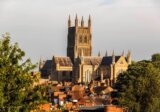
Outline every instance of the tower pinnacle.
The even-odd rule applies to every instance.
[[[82,27],[84,27],[84,20],[82,15],[81,26]]]
[[[101,55],[100,50],[98,53],[99,58]]]
[[[88,26],[90,29],[91,27],[91,16],[89,14]]]
[[[127,56],[127,60],[128,64],[131,64],[131,51],[129,49]]]
[[[124,56],[124,49],[123,51],[121,56]]]
[[[78,27],[78,17],[76,13],[75,24],[75,26]]]
[[[115,54],[113,49],[112,58],[112,64],[115,64]]]
[[[70,16],[69,14],[68,23],[68,28],[71,27],[71,21]]]
[[[106,53],[105,55],[107,58],[108,54],[108,51],[106,49]]]

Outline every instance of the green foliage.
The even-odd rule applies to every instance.
[[[29,91],[32,91],[33,87],[33,83],[35,80],[33,76],[31,74],[31,70],[33,70],[36,66],[31,63],[30,59],[28,59],[25,61],[22,60],[26,53],[19,48],[17,43],[13,44],[13,45],[11,44],[9,35],[5,35],[0,41],[0,111],[3,112],[8,112],[10,111],[15,112],[19,111],[27,105],[26,101],[25,103],[24,101],[28,95]]]
[[[152,62],[155,67],[160,69],[160,53],[156,53],[158,54],[153,54],[152,57]]]
[[[118,89],[120,96],[119,100],[120,104],[129,107],[129,112],[160,112],[160,71],[157,60],[157,57],[156,60],[150,61],[141,61],[130,65],[127,71],[123,73],[118,76],[117,81],[115,85],[115,88]]]
[[[153,62],[160,61],[160,53],[157,53],[152,55],[152,60]]]

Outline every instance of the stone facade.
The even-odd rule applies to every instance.
[[[57,57],[53,56],[52,62],[52,66],[51,71],[52,69],[51,78],[52,80],[59,81],[71,81],[72,79],[72,74],[73,66],[71,61],[69,57]]]
[[[100,66],[101,80],[102,82],[104,78],[101,77],[105,77],[105,79],[107,78],[109,82],[107,82],[111,85],[116,82],[116,78],[117,78],[119,74],[127,70],[128,68],[128,66],[130,62],[128,64],[127,60],[129,60],[131,57],[130,57],[127,59],[128,58],[124,57],[124,55],[119,56],[115,56],[114,53],[114,51],[112,55],[113,56],[106,56],[102,58],[102,61]],[[129,51],[128,56],[130,53]]]
[[[98,72],[99,64],[100,66],[102,58],[97,56],[98,57],[85,56],[81,56],[75,59],[74,70],[73,72],[75,77],[73,77],[73,80],[75,80],[79,82],[89,83],[97,77],[99,73]]]
[[[81,25],[80,27],[78,24],[78,18],[76,14],[75,24],[76,25],[72,27],[71,25],[71,21],[69,16],[68,25],[68,33],[67,48],[67,56],[71,58],[72,62],[73,63],[74,63],[74,59],[78,57],[78,56],[82,56],[82,52],[84,56],[91,56],[92,54],[92,46],[91,42],[92,38],[91,31],[91,19],[89,16],[88,25],[86,28],[84,25],[84,21],[82,16]]]
[[[112,56],[108,56],[108,55],[107,51],[105,56],[101,57],[99,52],[98,56],[92,56],[92,40],[91,23],[91,19],[89,15],[88,25],[86,28],[84,25],[84,21],[82,16],[81,25],[80,27],[78,24],[78,18],[76,14],[75,25],[76,26],[71,26],[71,20],[69,15],[68,24],[68,30],[67,51],[67,57],[57,57],[53,56],[52,62],[50,63],[50,67],[48,64],[48,69],[44,66],[46,63],[40,64],[40,70],[42,74],[42,76],[46,76],[45,75],[42,71],[47,71],[47,76],[50,72],[50,76],[51,80],[62,81],[66,80],[67,81],[78,82],[89,83],[93,80],[97,80],[103,82],[101,83],[107,82],[108,85],[113,85],[116,81],[117,76],[128,69],[128,65],[131,64],[131,54],[130,50],[125,58],[124,53],[123,53],[119,56],[115,56],[114,52],[113,50]]]

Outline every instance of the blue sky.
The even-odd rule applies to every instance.
[[[12,42],[18,42],[20,46],[26,53],[26,57],[30,57],[34,63],[38,61],[41,56],[44,59],[51,59],[53,55],[60,56],[66,56],[67,38],[67,24],[68,16],[70,13],[72,21],[72,25],[74,25],[74,19],[77,12],[79,20],[83,15],[86,25],[90,13],[92,20],[92,31],[93,35],[92,39],[93,51],[93,55],[97,55],[100,50],[102,55],[104,55],[107,49],[110,55],[114,49],[117,55],[120,55],[123,50],[126,52],[131,49],[134,60],[149,59],[152,54],[155,53],[160,52],[160,0],[0,0],[0,34],[7,32],[9,32],[12,38]]]

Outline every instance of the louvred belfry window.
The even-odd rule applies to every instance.
[[[85,43],[87,43],[87,35],[84,40]]]

